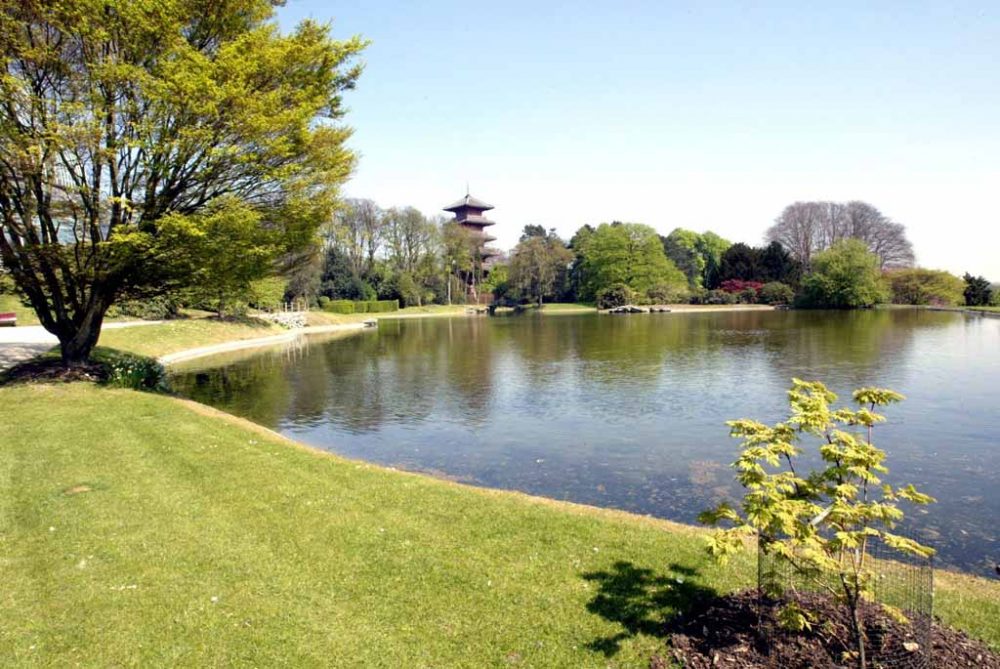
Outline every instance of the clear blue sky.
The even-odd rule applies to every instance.
[[[750,9],[739,3],[599,2],[362,2],[334,5],[316,0],[289,0],[278,16],[286,30],[305,17],[331,22],[336,36],[360,34],[372,40],[359,86],[346,97],[360,164],[345,193],[373,199],[383,206],[414,205],[429,215],[464,194],[467,181],[473,194],[494,204],[498,245],[510,248],[526,222],[555,228],[567,238],[582,224],[616,219],[648,223],[665,234],[675,227],[715,231],[732,240],[760,243],[763,232],[785,205],[798,199],[867,200],[907,226],[921,265],[1000,277],[1000,3],[774,3]]]

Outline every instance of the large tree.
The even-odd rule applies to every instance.
[[[645,293],[655,286],[669,286],[683,289],[687,284],[687,278],[665,255],[660,237],[652,227],[635,223],[603,223],[587,237],[579,250],[583,259],[584,293],[582,297],[588,300],[594,299],[599,290],[617,284],[625,284],[634,292]]]
[[[965,284],[963,293],[966,306],[984,306],[991,304],[992,292],[992,287],[988,280],[981,276],[976,276],[966,273],[963,277]]]
[[[766,233],[766,240],[770,242],[779,241],[808,270],[814,255],[845,239],[856,239],[864,242],[868,249],[878,257],[881,269],[887,269],[912,266],[914,259],[913,247],[906,236],[904,226],[893,221],[872,205],[858,200],[846,203],[824,202],[797,202],[787,206]]]
[[[565,284],[568,267],[573,258],[573,254],[562,240],[555,234],[554,230],[543,236],[529,234],[531,226],[525,226],[525,234],[512,253],[509,265],[509,281],[522,296],[541,306],[545,298],[549,298],[560,292],[561,284]]]
[[[59,338],[64,364],[86,361],[98,338],[105,312],[118,297],[153,292],[186,282],[191,260],[183,252],[223,208],[252,210],[258,225],[273,234],[276,254],[288,256],[312,243],[319,223],[328,218],[339,187],[349,174],[355,160],[344,144],[350,131],[335,122],[343,116],[342,92],[353,87],[361,69],[350,62],[365,47],[361,39],[333,40],[328,27],[306,20],[288,35],[278,30],[270,0],[103,0],[0,0],[0,258],[36,311],[43,326]],[[200,215],[213,205],[212,216]]]

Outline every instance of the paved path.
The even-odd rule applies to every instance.
[[[19,327],[6,327],[0,328],[0,369],[4,369],[18,363],[45,352],[58,344],[57,338],[48,332],[41,326],[21,326]],[[103,329],[114,329],[158,324],[163,321],[129,321],[108,323],[104,324]]]

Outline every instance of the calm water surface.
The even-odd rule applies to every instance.
[[[173,382],[181,394],[271,427],[294,439],[352,457],[475,483],[692,522],[699,511],[736,491],[729,465],[739,443],[729,438],[724,421],[742,416],[774,422],[786,414],[785,392],[792,377],[823,380],[845,399],[855,387],[877,384],[904,392],[908,401],[888,409],[889,422],[876,433],[876,443],[889,452],[890,482],[912,482],[941,501],[913,514],[913,531],[939,549],[942,562],[988,575],[1000,557],[1000,401],[1000,319],[913,310],[859,312],[744,312],[618,316],[585,315],[452,318],[381,321],[377,330],[334,339],[314,337],[280,350],[203,360],[177,372]]]

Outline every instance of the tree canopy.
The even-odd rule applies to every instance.
[[[65,364],[86,360],[97,340],[106,310],[121,296],[155,292],[188,283],[184,248],[203,234],[227,234],[233,229],[205,227],[246,212],[267,235],[266,244],[257,250],[270,256],[260,269],[313,243],[317,227],[328,217],[340,186],[353,168],[354,157],[344,144],[351,131],[339,123],[344,113],[341,95],[354,86],[361,68],[352,62],[366,44],[359,38],[332,40],[329,27],[306,20],[287,35],[279,32],[269,0],[232,0],[228,2],[127,0],[88,1],[0,0],[0,195],[0,257],[47,330],[58,336]],[[220,239],[214,252],[235,253]]]
[[[541,305],[544,299],[554,297],[565,283],[569,264],[573,258],[573,254],[553,231],[543,235],[531,234],[533,226],[526,226],[520,242],[512,252],[509,267],[509,281],[522,297]]]
[[[581,241],[579,252],[582,258],[583,282],[581,298],[592,301],[599,290],[615,284],[624,284],[637,293],[646,293],[653,287],[664,285],[683,287],[687,286],[687,277],[665,256],[661,239],[654,229],[646,225],[634,223],[603,223]]]
[[[887,292],[881,278],[878,257],[869,251],[864,242],[856,239],[846,239],[836,243],[828,249],[814,256],[812,264],[813,270],[803,281],[803,302],[805,306],[833,308],[850,308],[869,307],[887,300]]]
[[[906,235],[904,226],[890,219],[872,205],[861,201],[841,203],[823,201],[815,202],[796,202],[786,207],[766,233],[766,240],[780,242],[808,270],[814,255],[845,239],[856,239],[862,241],[870,251],[878,257],[880,268],[885,269],[911,266],[915,260],[912,246]]]
[[[897,304],[954,306],[964,302],[963,292],[965,285],[962,279],[945,271],[919,268],[893,270],[886,275],[892,294],[892,301]]]
[[[722,254],[730,247],[731,243],[712,232],[699,233],[677,227],[667,237],[662,238],[665,254],[687,277],[688,287],[692,290],[708,286],[720,266]]]

